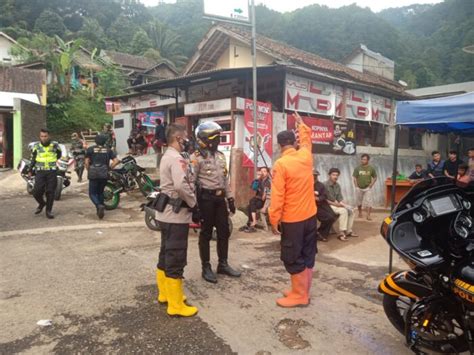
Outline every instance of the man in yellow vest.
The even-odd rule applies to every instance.
[[[31,157],[32,167],[36,173],[35,178],[35,185],[33,195],[36,200],[39,204],[35,212],[36,215],[40,214],[46,206],[46,216],[49,220],[54,218],[52,211],[54,200],[55,192],[57,185],[57,160],[61,158],[62,153],[58,143],[50,140],[49,131],[46,129],[41,129],[40,134],[40,142],[35,143],[32,149],[32,155]],[[44,194],[46,194],[46,203],[44,200]]]

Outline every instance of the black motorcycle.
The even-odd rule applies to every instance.
[[[412,269],[392,273],[379,284],[379,292],[383,293],[383,305],[385,313],[392,324],[405,338],[407,346],[418,355],[427,352],[449,353],[474,352],[474,248],[473,209],[474,190],[472,186],[462,187],[453,180],[446,178],[438,178],[423,181],[414,186],[399,203],[391,217],[386,218],[382,226],[382,235],[393,249]]]
[[[157,231],[161,230],[159,223],[155,218],[156,212],[154,208],[160,191],[159,187],[155,187],[153,192],[150,193],[147,197],[147,203],[141,205],[141,210],[145,212],[145,224],[150,230]],[[196,233],[202,228],[200,223],[191,222],[189,225],[190,229],[191,229]],[[230,215],[228,219],[230,233],[229,236],[231,236],[233,231],[233,223]],[[217,240],[217,232],[215,227],[212,234],[212,240]]]
[[[74,170],[76,173],[78,177],[78,182],[81,182],[82,180],[83,173],[85,168],[85,153],[86,153],[84,149],[75,149],[71,152],[74,160]]]
[[[132,156],[126,156],[121,162],[123,167],[116,169],[114,169],[109,172],[109,178],[104,191],[104,204],[107,210],[112,210],[118,207],[120,200],[120,193],[125,192],[130,192],[138,188],[145,197],[154,190],[155,185],[151,178],[144,173],[145,169],[139,166],[136,161]]]

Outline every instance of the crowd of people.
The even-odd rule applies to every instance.
[[[304,306],[310,302],[310,291],[318,241],[327,241],[334,223],[338,224],[338,240],[345,242],[358,236],[353,229],[355,214],[370,221],[373,202],[373,187],[377,180],[376,170],[370,163],[370,155],[363,154],[359,165],[353,170],[352,179],[356,192],[356,207],[347,203],[339,183],[341,171],[335,167],[329,169],[327,182],[318,181],[320,174],[313,166],[311,129],[303,123],[300,115],[295,113],[296,133],[291,130],[280,132],[276,137],[281,150],[281,156],[274,164],[272,172],[268,167],[261,167],[251,187],[254,193],[248,204],[248,224],[241,230],[251,233],[256,231],[259,214],[268,214],[272,232],[281,237],[281,259],[291,279],[291,288],[282,292],[284,296],[276,300],[280,307]],[[159,303],[167,303],[167,314],[186,317],[193,316],[198,312],[197,308],[189,305],[183,292],[183,274],[187,259],[189,225],[192,221],[200,223],[199,248],[203,279],[208,282],[215,283],[219,280],[211,265],[210,243],[213,231],[217,230],[217,274],[240,278],[241,273],[229,265],[229,216],[236,212],[234,194],[231,189],[225,156],[219,150],[221,128],[216,122],[204,122],[196,128],[196,148],[191,150],[185,127],[177,124],[170,124],[167,128],[157,119],[153,143],[161,160],[159,164],[161,192],[155,205],[161,229],[161,243],[156,272]],[[96,207],[99,218],[103,218],[105,209],[103,193],[109,170],[114,168],[119,162],[115,152],[115,138],[111,125],[106,125],[101,133],[96,136],[95,145],[87,148],[75,133],[71,138],[73,149],[85,151],[85,164],[88,174],[90,198]],[[53,218],[52,212],[56,162],[61,153],[57,143],[50,140],[48,130],[41,130],[40,141],[34,146],[32,158],[33,166],[37,172],[34,196],[38,202],[37,215],[46,207],[46,217]],[[474,149],[469,149],[469,166],[459,159],[455,151],[450,151],[448,160],[442,160],[440,152],[435,151],[425,171],[419,163],[409,179],[414,181],[431,177],[444,176],[470,182],[474,167]],[[144,132],[139,124],[128,140],[131,155],[145,146]]]
[[[417,182],[429,178],[444,177],[455,179],[459,182],[464,183],[468,183],[474,179],[474,148],[468,149],[468,163],[458,157],[458,152],[454,150],[449,151],[447,160],[443,160],[440,151],[432,151],[432,160],[427,165],[425,170],[421,164],[416,164],[415,171],[407,178],[412,182]]]

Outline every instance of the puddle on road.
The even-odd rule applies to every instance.
[[[283,319],[276,325],[275,329],[279,337],[279,341],[283,344],[288,348],[292,350],[300,350],[305,349],[311,347],[310,343],[306,340],[302,338],[299,332],[300,328],[311,326],[309,323],[304,320],[300,319],[296,320],[288,319]]]

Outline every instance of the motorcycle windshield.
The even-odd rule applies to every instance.
[[[421,195],[434,188],[438,188],[444,186],[449,186],[453,187],[455,186],[463,188],[472,188],[473,184],[471,183],[468,185],[457,182],[453,179],[443,176],[444,177],[439,177],[423,180],[415,184],[407,194],[400,200],[395,209],[395,213],[396,212],[403,210],[414,203]]]

